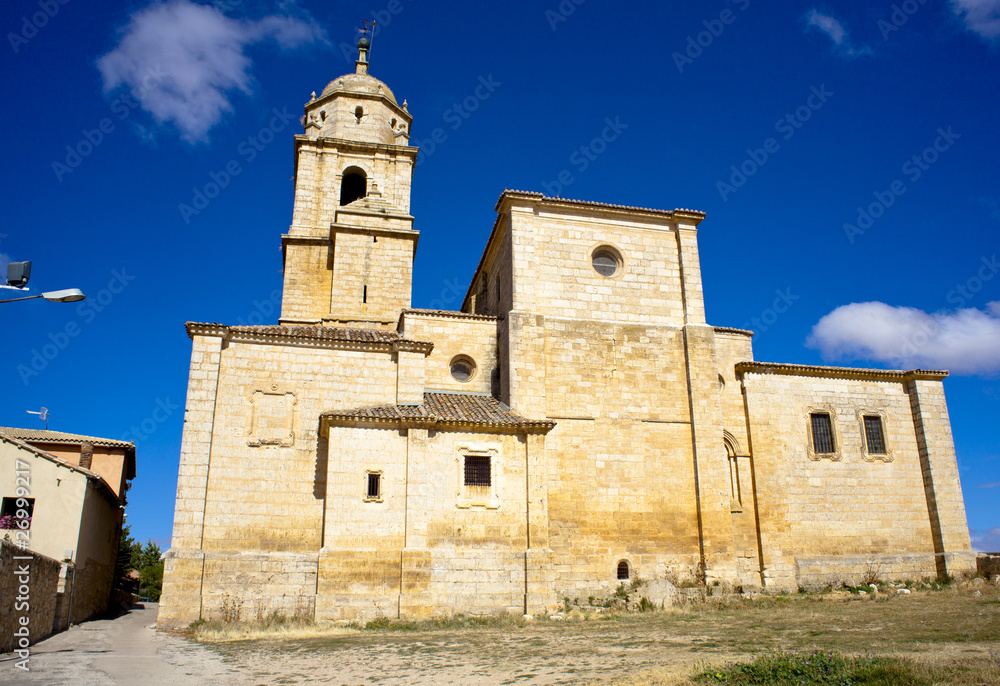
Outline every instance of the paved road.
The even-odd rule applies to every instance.
[[[71,684],[75,686],[139,686],[221,684],[231,685],[243,683],[232,667],[224,663],[218,655],[205,648],[174,636],[158,633],[152,627],[156,621],[158,604],[146,603],[144,609],[135,609],[115,619],[89,621],[48,638],[32,646],[28,673],[14,667],[16,659],[7,654],[0,658],[0,685],[40,684],[51,685]]]

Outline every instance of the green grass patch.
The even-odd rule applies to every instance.
[[[903,684],[914,686],[931,685],[912,664],[899,659],[880,657],[847,657],[835,652],[815,652],[808,654],[782,652],[763,655],[746,664],[733,663],[723,668],[716,668],[696,675],[693,680],[698,684],[717,684],[729,686],[751,686],[762,684],[773,686],[896,686]]]

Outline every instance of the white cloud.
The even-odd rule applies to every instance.
[[[994,527],[987,530],[970,530],[971,541],[973,549],[979,552],[1000,552],[1000,527]]]
[[[947,369],[958,375],[993,374],[1000,372],[1000,302],[990,302],[985,311],[972,308],[948,312],[927,313],[915,308],[894,307],[881,302],[864,302],[841,306],[823,317],[814,327],[806,344],[819,350],[826,359],[860,359],[873,360],[903,369],[916,368]]]
[[[951,0],[951,7],[955,14],[962,18],[967,28],[985,38],[991,40],[1000,36],[1000,0]]]
[[[206,141],[209,130],[232,108],[230,97],[237,91],[248,94],[252,92],[251,60],[246,53],[248,46],[272,39],[284,50],[325,40],[322,30],[311,18],[302,19],[286,15],[271,15],[255,21],[230,18],[214,7],[196,4],[187,0],[171,0],[165,3],[151,5],[133,14],[116,48],[98,60],[106,93],[124,85],[129,87],[140,104],[159,124],[172,123],[188,142]]]
[[[871,54],[871,49],[867,46],[857,47],[852,44],[847,31],[838,19],[832,16],[823,14],[813,8],[806,16],[807,27],[815,27],[829,37],[836,47],[839,54],[846,57],[854,57]]]
[[[995,488],[1000,487],[1000,482],[993,482],[991,483],[978,484],[978,488]]]

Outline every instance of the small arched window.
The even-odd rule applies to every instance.
[[[340,205],[343,206],[348,204],[367,195],[367,178],[365,172],[361,169],[357,167],[349,167],[344,172],[342,180],[340,200]]]
[[[629,563],[625,560],[620,560],[617,565],[617,579],[621,581],[628,581],[630,578],[630,572]]]

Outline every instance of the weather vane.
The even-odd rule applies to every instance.
[[[369,20],[362,20],[361,23],[362,28],[357,30],[363,34],[363,37],[368,37],[370,32],[368,51],[368,61],[370,64],[371,58],[371,52],[374,36],[374,31],[377,24],[376,20],[367,21]]]

